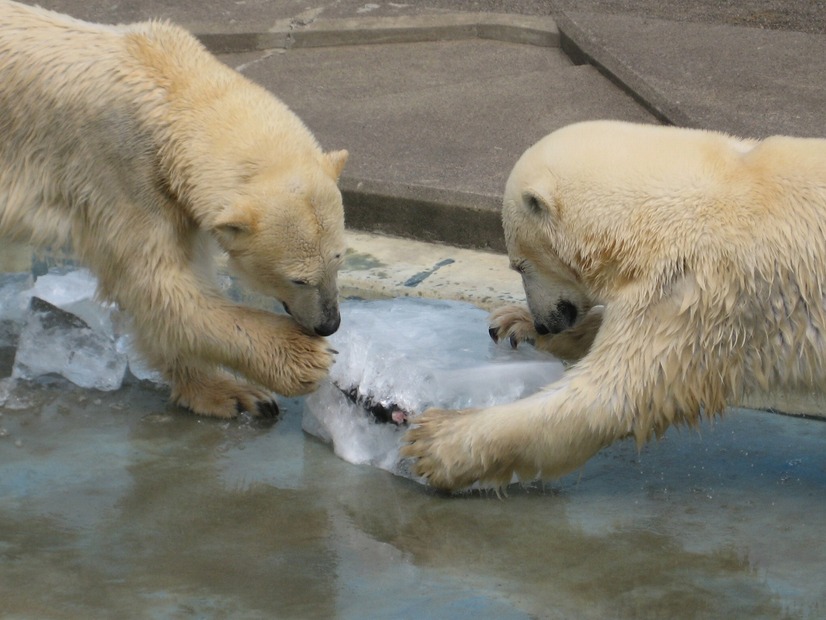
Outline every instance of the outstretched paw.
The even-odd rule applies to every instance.
[[[517,348],[519,344],[525,342],[534,343],[538,337],[532,317],[526,307],[515,305],[509,305],[497,309],[492,312],[489,321],[489,333],[492,339],[496,342],[507,340],[513,348]]]
[[[401,449],[401,456],[414,459],[411,469],[415,475],[425,478],[429,484],[436,488],[447,491],[458,491],[466,488],[478,481],[500,489],[510,483],[513,477],[515,454],[507,452],[498,453],[498,441],[489,442],[478,432],[477,417],[482,414],[475,410],[455,411],[432,409],[425,412],[413,421],[414,426],[406,433],[405,439],[408,443]]]
[[[280,415],[280,410],[276,401],[272,398],[268,400],[260,400],[255,403],[255,411],[248,411],[248,412],[259,417],[275,419]]]

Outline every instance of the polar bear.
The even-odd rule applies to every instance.
[[[339,326],[336,276],[345,250],[343,207],[337,181],[348,154],[344,150],[325,154],[307,128],[284,104],[213,57],[190,34],[170,24],[151,22],[122,26],[98,25],[9,1],[0,1],[0,234],[39,245],[71,244],[74,253],[98,276],[100,297],[114,301],[131,316],[140,349],[171,384],[173,401],[205,416],[232,417],[241,410],[268,415],[278,412],[270,390],[291,396],[311,391],[324,376],[333,358],[324,338]],[[235,305],[222,295],[213,278],[212,249],[223,250],[236,270],[258,289],[279,299],[293,318]]]
[[[540,337],[549,348],[554,337],[586,320],[599,330],[589,338],[585,329],[570,357],[584,356],[561,379],[535,395],[513,403],[474,411],[427,411],[408,432],[404,455],[415,458],[414,471],[441,489],[458,490],[478,481],[504,486],[514,478],[557,477],[578,468],[597,451],[622,437],[633,436],[640,444],[676,423],[695,424],[701,415],[712,416],[749,393],[777,387],[812,388],[826,380],[826,140],[775,136],[761,141],[742,140],[715,132],[597,120],[565,127],[547,136],[522,155],[506,183],[502,219],[511,266],[522,276],[531,318],[512,308],[496,314],[492,330],[495,337]]]

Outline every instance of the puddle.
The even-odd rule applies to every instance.
[[[203,420],[167,405],[165,392],[138,384],[110,393],[85,392],[58,380],[48,385],[34,385],[16,396],[32,404],[25,410],[0,409],[0,578],[2,613],[19,618],[405,618],[804,618],[821,616],[826,600],[822,576],[826,565],[826,471],[826,423],[738,409],[698,432],[673,430],[638,454],[632,442],[605,449],[580,472],[550,485],[512,488],[506,500],[489,493],[449,499],[375,468],[344,463],[326,446],[300,432],[302,400],[281,400],[282,418],[277,422]]]

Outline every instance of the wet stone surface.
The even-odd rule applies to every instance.
[[[826,524],[820,515],[826,513],[826,423],[739,409],[697,430],[673,430],[638,454],[632,442],[606,449],[578,473],[553,484],[511,488],[505,500],[484,492],[452,499],[433,493],[413,482],[369,466],[354,466],[336,458],[328,447],[300,432],[302,401],[281,400],[282,418],[276,423],[243,418],[233,422],[199,419],[167,404],[164,390],[137,383],[109,393],[81,390],[59,379],[0,390],[0,582],[3,615],[19,618],[77,618],[81,617],[320,618],[804,618],[821,616],[825,604]]]

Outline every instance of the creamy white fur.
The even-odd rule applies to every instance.
[[[509,482],[514,472],[523,477],[557,477],[579,467],[599,449],[629,434],[642,443],[675,423],[696,423],[700,415],[714,415],[749,393],[777,387],[814,387],[824,380],[826,317],[823,284],[826,273],[826,140],[775,136],[762,141],[740,140],[720,133],[606,121],[576,124],[552,133],[527,151],[513,169],[505,190],[503,220],[511,264],[522,274],[531,313],[508,307],[493,316],[493,335],[534,340],[546,349],[580,329],[567,358],[580,359],[563,378],[536,396],[508,405],[468,412],[428,411],[410,432],[406,455],[417,458],[416,471],[438,487],[458,490],[478,480],[501,485]],[[576,323],[566,325],[560,302],[577,308]],[[532,326],[551,327],[551,333],[540,336]]]
[[[272,406],[268,389],[290,395],[313,390],[332,360],[324,340],[312,332],[327,334],[338,325],[336,275],[344,248],[343,208],[336,182],[347,152],[325,154],[300,120],[282,102],[215,59],[189,34],[171,24],[151,22],[116,27],[92,24],[14,2],[0,1],[0,234],[40,245],[70,244],[80,259],[98,275],[101,296],[116,302],[132,315],[141,349],[172,384],[174,400],[202,414],[221,416]],[[230,261],[254,286],[288,304],[294,319],[237,306],[222,296],[211,279],[210,242],[229,254]],[[247,376],[252,383],[231,376],[223,366]]]

